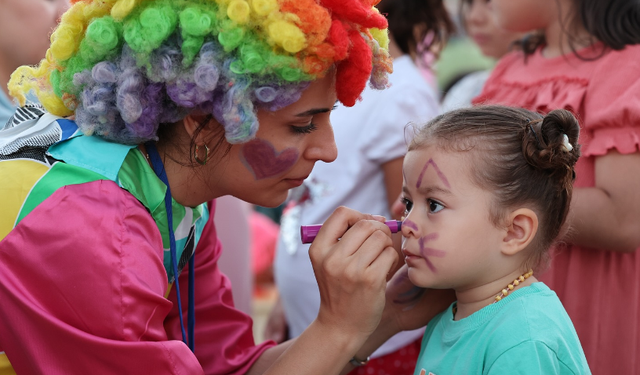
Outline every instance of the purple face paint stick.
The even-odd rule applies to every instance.
[[[323,224],[318,224],[316,225],[309,225],[301,226],[300,232],[301,236],[302,244],[312,243]],[[391,220],[384,223],[386,225],[391,229],[391,233],[396,233],[401,230],[402,222],[397,220]]]

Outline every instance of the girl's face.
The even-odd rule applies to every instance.
[[[317,161],[332,162],[338,156],[330,120],[330,114],[337,100],[335,88],[335,72],[331,71],[326,77],[313,82],[303,93],[299,101],[275,112],[258,110],[259,129],[254,140],[245,143],[233,145],[230,152],[216,167],[218,172],[210,174],[215,180],[210,183],[221,188],[223,195],[229,194],[246,201],[263,206],[274,207],[285,201],[289,189],[300,186],[309,175]]]
[[[498,26],[492,12],[492,2],[485,0],[471,0],[463,2],[462,14],[464,18],[465,27],[468,34],[479,47],[482,53],[486,56],[498,59],[508,52],[510,47],[513,42],[521,38],[522,34],[508,31]]]
[[[552,23],[557,22],[558,15],[557,11],[559,5],[557,0],[491,0],[491,5],[494,18],[497,26],[509,31],[523,33],[541,29],[545,29]],[[575,0],[561,0],[564,6],[570,6],[570,2]]]
[[[493,225],[489,218],[489,212],[492,202],[492,193],[478,187],[471,179],[472,155],[443,151],[436,146],[431,145],[408,152],[404,160],[403,171],[404,176],[403,197],[406,205],[405,218],[402,227],[403,242],[402,249],[408,269],[409,278],[417,286],[441,289],[450,288],[460,291],[480,285],[496,275],[492,270],[499,262],[501,255],[499,245],[505,233]]]

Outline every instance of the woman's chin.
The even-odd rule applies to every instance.
[[[288,195],[288,190],[283,193],[276,193],[272,192],[269,194],[258,196],[254,196],[247,199],[239,198],[245,200],[250,203],[263,207],[270,208],[274,208],[279,206],[284,203]],[[269,193],[268,191],[264,193]]]

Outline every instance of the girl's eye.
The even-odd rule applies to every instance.
[[[434,200],[430,199],[427,200],[427,201],[429,208],[429,212],[432,213],[436,213],[444,209],[444,206],[440,203]]]
[[[310,125],[302,126],[291,126],[292,131],[297,134],[308,134],[316,130],[317,126],[313,123],[308,124]]]
[[[405,210],[404,215],[406,215],[411,211],[413,204],[411,201],[404,197],[401,200],[405,207]]]

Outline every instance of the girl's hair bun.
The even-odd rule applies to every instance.
[[[537,169],[549,172],[551,178],[562,181],[561,186],[565,189],[575,177],[574,167],[580,155],[580,146],[578,142],[580,129],[578,121],[572,113],[563,109],[559,109],[550,112],[546,116],[533,119],[527,119],[523,140],[523,153],[527,163]]]

